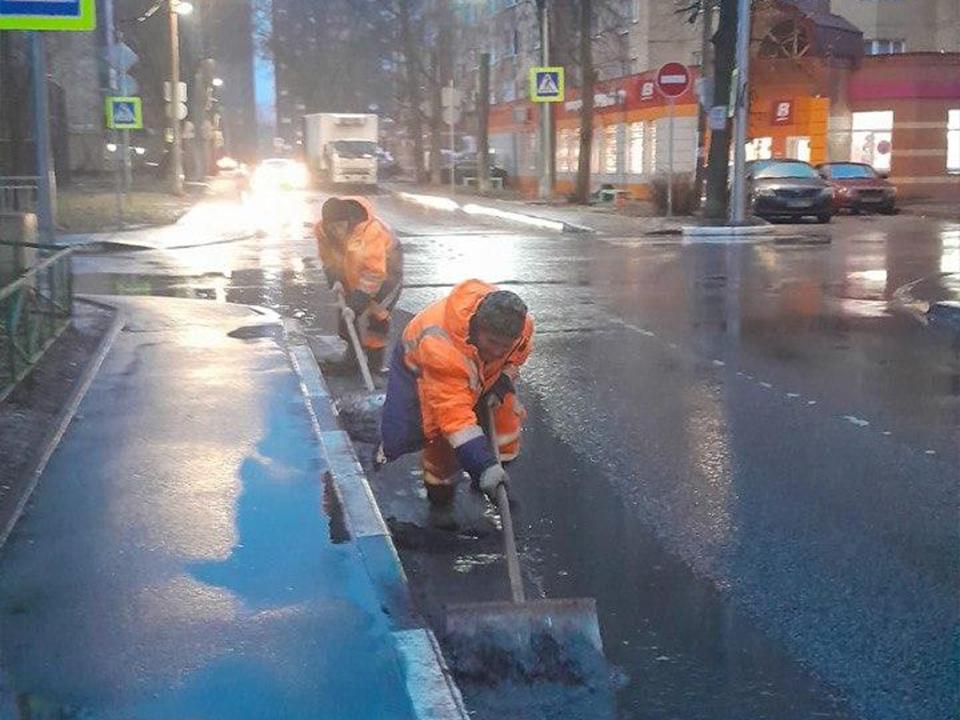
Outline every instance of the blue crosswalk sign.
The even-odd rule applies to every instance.
[[[111,129],[143,129],[141,98],[133,96],[113,96],[107,98],[106,112],[107,116],[107,127]]]
[[[530,70],[530,98],[535,102],[562,102],[564,98],[564,72],[562,67],[535,67]]]

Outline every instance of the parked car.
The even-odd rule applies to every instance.
[[[748,195],[753,214],[764,218],[783,217],[799,218],[812,215],[821,223],[829,223],[833,213],[833,189],[809,163],[797,160],[766,159],[751,161],[746,164],[746,175]]]
[[[454,166],[455,178],[458,185],[463,184],[465,179],[469,179],[476,178],[478,173],[478,166],[475,153],[462,153],[456,158]],[[490,178],[499,178],[503,187],[507,187],[507,180],[508,174],[506,170],[496,165],[491,157],[489,174]],[[444,183],[450,183],[450,174],[449,159],[441,170],[441,178]]]
[[[378,173],[378,178],[387,179],[395,177],[401,173],[401,167],[390,152],[382,148],[377,147]]]
[[[829,182],[834,190],[834,210],[846,209],[855,213],[865,211],[871,212],[876,211],[887,214],[896,213],[896,188],[868,164],[851,162],[834,162],[817,165],[817,168],[823,178]]]

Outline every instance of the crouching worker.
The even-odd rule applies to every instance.
[[[344,294],[348,308],[347,319],[355,321],[360,341],[372,371],[377,372],[382,369],[389,332],[390,312],[398,300],[402,282],[402,249],[389,227],[375,216],[372,207],[364,197],[332,198],[323,203],[320,220],[315,227],[319,253],[329,287]],[[349,342],[345,319],[341,316],[339,332],[341,337]]]
[[[442,510],[452,505],[457,477],[462,468],[488,497],[494,498],[498,485],[509,481],[503,465],[518,456],[521,424],[525,414],[513,389],[518,370],[530,354],[533,323],[520,296],[476,280],[468,280],[455,287],[447,297],[430,305],[411,320],[392,353],[386,399],[381,423],[382,459],[389,461],[407,453],[422,450],[423,479],[431,506]],[[487,419],[487,407],[492,408],[497,437],[491,439]],[[497,459],[490,442],[498,442],[500,463]]]

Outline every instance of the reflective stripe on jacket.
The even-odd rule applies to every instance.
[[[432,438],[442,434],[455,449],[484,435],[474,409],[482,394],[490,388],[504,371],[515,378],[519,366],[525,362],[530,353],[533,330],[533,320],[528,316],[522,333],[509,353],[502,359],[492,363],[483,363],[475,346],[469,343],[469,322],[483,298],[498,288],[477,280],[468,280],[456,286],[448,296],[430,305],[411,320],[403,334],[404,365],[416,377],[424,437]]]

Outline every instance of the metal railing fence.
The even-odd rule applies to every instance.
[[[69,324],[73,309],[72,248],[0,240],[0,245],[36,248],[38,255],[36,263],[0,288],[0,402],[29,373],[46,351]]]
[[[0,176],[0,212],[29,212],[34,214],[37,210],[38,188],[38,178],[34,176]]]

